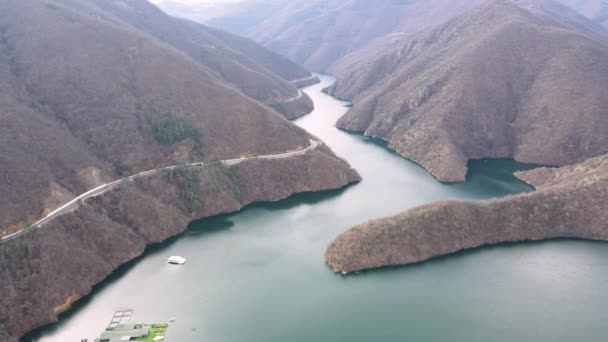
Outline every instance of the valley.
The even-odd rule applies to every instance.
[[[327,1],[243,0],[22,0],[0,2],[0,193],[0,342],[44,342],[93,341],[116,310],[133,310],[137,322],[170,322],[166,341],[229,341],[233,342],[312,341],[598,341],[604,339],[608,245],[608,8],[606,0],[331,0]],[[177,268],[166,263],[169,256],[184,256],[189,262]]]
[[[295,122],[322,140],[360,172],[363,182],[340,191],[299,195],[281,202],[251,206],[239,213],[194,221],[182,236],[147,250],[144,257],[113,274],[57,323],[28,336],[23,341],[52,342],[84,338],[101,329],[117,305],[135,307],[137,320],[176,318],[167,333],[167,339],[183,341],[218,340],[243,341],[282,341],[297,336],[298,340],[343,341],[398,340],[413,338],[418,340],[509,341],[520,338],[568,341],[576,337],[586,340],[601,338],[604,334],[601,303],[607,300],[598,290],[605,280],[608,245],[570,241],[562,241],[490,248],[437,260],[418,266],[342,276],[333,274],[323,263],[322,256],[328,244],[346,228],[370,218],[387,216],[407,208],[442,199],[484,199],[531,191],[531,187],[513,177],[512,172],[530,167],[508,161],[473,161],[470,166],[471,174],[466,182],[459,184],[441,184],[420,167],[389,151],[375,140],[337,130],[333,124],[349,108],[320,91],[334,80],[321,75],[322,83],[303,90],[314,100],[316,111]],[[166,256],[183,255],[189,259],[184,269],[166,266]],[[574,312],[585,319],[563,324]],[[463,324],[474,328],[462,330]]]
[[[139,257],[147,247],[183,232],[193,219],[237,211],[252,203],[283,200],[295,193],[337,189],[360,180],[360,176],[331,150],[308,133],[289,122],[286,117],[303,115],[312,109],[312,100],[300,93],[293,81],[317,82],[308,71],[246,39],[169,17],[146,1],[48,0],[0,2],[0,123],[0,193],[0,308],[0,341],[14,341],[29,331],[53,321],[124,263]],[[283,113],[276,112],[270,103],[282,105]]]

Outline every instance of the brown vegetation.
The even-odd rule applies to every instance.
[[[242,154],[261,155],[282,153],[308,146],[311,136],[266,106],[245,95],[200,61],[140,29],[104,6],[126,6],[143,16],[147,1],[43,0],[0,1],[0,194],[0,235],[9,227],[16,230],[38,220],[68,197],[83,193],[92,187],[130,174],[185,162],[237,158]],[[261,160],[233,167],[229,176],[220,168],[201,168],[195,175],[157,176],[147,182],[136,182],[86,202],[75,211],[48,222],[42,229],[29,232],[0,245],[0,341],[14,341],[29,330],[56,319],[55,308],[62,312],[75,296],[79,298],[122,263],[140,255],[148,243],[159,242],[184,230],[191,219],[237,210],[254,201],[278,200],[297,192],[338,188],[359,179],[356,172],[326,149],[318,148],[304,155],[285,160]],[[193,146],[200,138],[200,149]]]
[[[337,62],[353,53],[376,54],[393,42],[395,38],[403,37],[445,22],[471,9],[486,0],[413,0],[405,1],[383,0],[368,1],[356,0],[301,0],[297,1],[274,1],[274,10],[269,10],[269,6],[264,2],[240,14],[230,14],[226,17],[210,21],[220,26],[234,29],[310,68],[317,71],[331,70]],[[556,0],[578,11],[594,22],[608,27],[608,3],[604,0]],[[519,4],[528,8],[543,5],[544,0],[513,0]],[[250,12],[259,13],[263,18],[242,27],[239,23],[250,20]]]
[[[256,154],[280,153],[308,143],[309,135],[278,116],[275,112],[243,95],[215,76],[211,71],[183,53],[160,42],[109,15],[101,16],[91,10],[92,2],[83,0],[55,1],[24,0],[0,3],[0,74],[0,103],[3,109],[0,119],[0,189],[3,195],[0,199],[0,227],[18,226],[39,219],[53,193],[51,184],[55,183],[70,193],[77,194],[86,191],[90,182],[83,170],[96,169],[100,179],[115,179],[119,176],[174,163],[173,156],[180,156],[180,161],[236,157],[246,152]],[[165,145],[156,142],[153,133],[153,125],[166,116],[178,117],[190,123],[200,134],[204,148],[194,156],[183,159],[183,153],[177,153],[188,141]]]
[[[207,67],[209,71],[260,102],[277,101],[285,100],[297,95],[298,90],[288,81],[311,76],[310,72],[285,58],[269,50],[250,40],[200,24],[170,17],[146,0],[109,1],[105,0],[87,0],[86,5],[89,12],[106,17],[111,20],[115,17],[120,19],[120,24],[145,32],[171,46],[178,49],[201,64]],[[312,110],[310,103],[307,112]]]
[[[486,158],[512,158],[527,163],[560,166],[576,162],[608,152],[608,123],[605,119],[608,106],[608,42],[603,30],[578,14],[550,1],[533,1],[535,6],[526,11],[507,0],[490,0],[471,11],[441,26],[399,40],[378,55],[357,60],[336,67],[340,81],[331,91],[340,98],[353,98],[354,106],[339,122],[337,126],[387,140],[396,152],[419,163],[442,181],[461,181],[465,179],[467,160]]]
[[[359,180],[359,176],[326,148],[320,147],[304,155],[286,159],[248,161],[229,167],[219,164],[176,171],[169,171],[131,183],[126,183],[98,197],[90,199],[75,211],[59,217],[39,229],[31,231],[19,238],[0,245],[0,338],[5,330],[10,337],[1,340],[11,342],[28,331],[57,319],[57,313],[67,310],[75,300],[89,293],[94,285],[106,277],[118,266],[142,254],[147,245],[159,242],[184,231],[191,220],[236,211],[251,203],[284,199],[294,193],[339,188]]]
[[[569,6],[575,9],[587,17],[600,24],[606,28],[608,28],[608,1],[604,0],[559,0],[564,4]]]
[[[314,1],[295,1],[285,5],[283,9],[264,21],[248,32],[248,36],[268,47],[314,70],[323,71],[344,56],[382,37],[397,33],[414,32],[444,21],[468,9],[476,0],[455,1],[437,0],[394,1],[390,0],[371,1],[349,0],[316,0]]]
[[[530,182],[538,188],[537,192],[507,197],[503,199],[479,202],[455,201],[444,201],[423,206],[393,217],[374,221],[355,227],[338,237],[328,248],[324,258],[335,272],[348,272],[393,265],[405,265],[471,248],[500,243],[559,238],[573,238],[608,241],[608,212],[606,208],[608,201],[608,155],[588,160],[581,164],[555,169],[545,168],[519,173],[518,176]]]

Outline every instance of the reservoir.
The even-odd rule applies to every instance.
[[[323,257],[326,247],[339,234],[355,224],[393,214],[435,200],[453,198],[484,199],[531,190],[512,176],[512,171],[526,167],[511,161],[497,160],[471,162],[469,179],[464,183],[453,185],[439,183],[423,169],[393,153],[377,141],[336,129],[334,123],[348,109],[345,104],[320,92],[334,81],[330,76],[320,76],[323,83],[304,89],[315,103],[315,112],[296,121],[298,125],[321,139],[360,172],[363,182],[340,191],[298,195],[279,203],[254,205],[239,213],[196,221],[183,235],[148,250],[144,256],[117,271],[57,323],[30,334],[24,341],[63,342],[93,340],[107,325],[115,310],[134,308],[133,322],[167,321],[174,316],[166,337],[166,342],[205,342],[412,341],[504,342],[521,341],[601,341],[608,335],[605,328],[608,301],[608,244],[565,240],[484,248],[437,259],[417,265],[366,272],[343,277],[332,273],[324,263]],[[184,267],[169,266],[165,260],[172,255],[181,255],[189,260]]]

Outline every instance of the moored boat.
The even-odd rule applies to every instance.
[[[183,265],[186,263],[186,259],[184,257],[178,256],[172,256],[167,260],[169,264],[178,265]]]

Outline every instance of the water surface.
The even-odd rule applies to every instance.
[[[167,342],[223,342],[346,341],[350,342],[405,341],[511,342],[516,341],[601,341],[608,335],[605,319],[608,305],[608,244],[574,241],[559,241],[486,248],[442,258],[414,266],[381,270],[345,277],[333,274],[323,262],[323,253],[331,240],[351,226],[373,218],[383,217],[434,200],[450,198],[484,199],[530,190],[510,173],[526,166],[509,161],[478,161],[471,163],[471,173],[467,182],[455,185],[441,184],[420,167],[398,156],[371,139],[337,130],[333,124],[347,109],[345,104],[320,92],[333,81],[328,77],[321,77],[323,83],[305,89],[316,104],[316,111],[295,122],[320,138],[361,173],[364,182],[340,191],[299,195],[278,203],[252,206],[238,214],[196,221],[184,235],[148,251],[144,257],[115,273],[58,323],[28,336],[27,341],[67,342],[93,338],[105,328],[115,309],[134,308],[134,321],[153,322],[177,318],[168,331]],[[186,267],[171,267],[164,262],[169,255],[184,255],[188,260]]]

